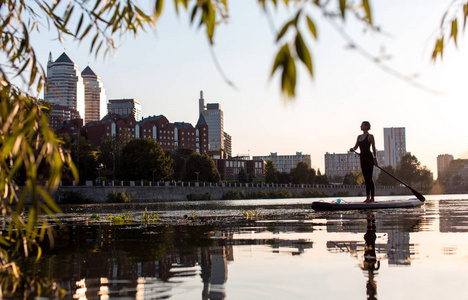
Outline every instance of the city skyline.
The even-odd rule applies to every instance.
[[[185,14],[175,18],[171,4],[156,30],[134,38],[128,36],[116,53],[115,58],[97,59],[88,56],[86,43],[79,44],[65,40],[64,44],[54,41],[51,34],[45,33],[31,37],[40,41],[36,53],[43,63],[50,50],[56,56],[65,50],[77,65],[91,65],[104,84],[108,98],[138,98],[144,108],[144,116],[162,114],[173,120],[185,120],[195,125],[198,111],[197,95],[200,90],[204,90],[207,102],[220,104],[225,112],[224,125],[235,139],[232,154],[264,155],[271,152],[290,154],[299,151],[311,154],[312,166],[324,172],[324,152],[344,152],[353,145],[362,121],[366,120],[372,123],[371,133],[378,137],[383,127],[406,127],[407,148],[437,176],[436,158],[441,153],[452,153],[455,158],[466,158],[468,142],[460,138],[466,130],[463,111],[464,100],[463,81],[466,71],[461,67],[468,59],[463,47],[464,39],[458,40],[458,49],[452,46],[445,49],[444,62],[430,63],[430,52],[434,41],[433,34],[450,0],[429,4],[419,0],[410,5],[401,0],[388,3],[374,3],[375,20],[388,34],[361,34],[354,24],[347,27],[360,43],[376,53],[385,44],[385,51],[394,56],[388,65],[405,74],[419,73],[418,81],[440,92],[436,94],[415,87],[382,71],[377,64],[369,62],[357,53],[346,49],[346,43],[319,17],[319,42],[312,44],[316,78],[312,81],[299,69],[297,96],[294,101],[286,102],[280,96],[278,77],[268,78],[276,49],[268,24],[265,16],[255,4],[230,3],[231,23],[218,29],[213,50],[226,76],[237,86],[236,90],[227,84],[217,70],[202,32],[192,30]],[[275,24],[279,28],[284,11],[274,12]],[[384,148],[383,140],[376,137],[376,146],[380,151]],[[395,15],[400,17],[399,22],[394,22]],[[238,41],[232,40],[231,36],[238,36]]]

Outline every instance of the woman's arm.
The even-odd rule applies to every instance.
[[[374,163],[377,167],[378,166],[377,157],[377,152],[376,150],[374,136],[372,135],[369,136],[369,141],[371,145],[372,150],[374,158]]]
[[[350,152],[352,152],[356,150],[357,150],[358,147],[359,135],[356,140],[356,143],[354,147],[350,148]]]

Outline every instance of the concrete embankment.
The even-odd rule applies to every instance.
[[[180,184],[176,186],[106,186],[61,186],[54,196],[55,200],[59,202],[65,191],[74,191],[79,193],[83,196],[91,199],[96,203],[102,203],[106,202],[108,198],[108,194],[115,193],[126,193],[132,200],[132,202],[149,202],[172,201],[181,201],[188,200],[187,195],[201,195],[210,194],[212,200],[218,200],[222,199],[223,195],[231,191],[241,192],[245,194],[250,194],[262,192],[270,193],[274,192],[285,191],[295,194],[299,194],[310,191],[315,190],[325,194],[331,197],[360,196],[365,195],[365,188],[361,186],[310,185],[298,185],[238,184],[236,186],[225,184],[207,184],[204,186],[181,186]],[[411,195],[410,191],[406,188],[402,187],[376,187],[376,196],[405,195]]]

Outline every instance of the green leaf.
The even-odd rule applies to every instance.
[[[277,36],[276,42],[278,42],[285,34],[289,28],[289,26],[293,25],[293,21],[290,21],[286,23],[280,31]]]
[[[435,61],[440,54],[441,59],[443,55],[444,42],[443,37],[440,37],[436,42],[432,56],[432,60]]]
[[[468,3],[467,3],[463,6],[464,20],[464,29],[466,26],[466,22],[468,15]]]
[[[307,17],[307,21],[310,32],[311,32],[315,39],[317,39],[317,32],[315,24],[312,19],[308,16]]]
[[[296,37],[295,44],[296,51],[298,55],[301,60],[305,65],[309,71],[309,73],[310,73],[312,77],[313,75],[312,61],[310,53],[307,46],[304,41],[300,33],[298,33]]]
[[[455,19],[452,21],[451,32],[451,37],[453,37],[455,45],[457,46],[457,40],[458,28],[457,19]]]
[[[345,18],[346,4],[346,0],[339,0],[339,3],[341,15],[344,20]]]
[[[163,9],[164,1],[162,0],[156,0],[155,11],[156,11],[156,15],[159,16],[161,15]]]
[[[363,4],[364,9],[366,13],[366,18],[369,24],[372,24],[372,18],[370,5],[368,0],[363,0],[362,4]]]

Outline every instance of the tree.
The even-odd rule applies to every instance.
[[[396,168],[396,177],[411,186],[412,182],[417,182],[420,174],[420,163],[416,157],[416,156],[409,154],[405,154],[401,159]]]
[[[287,184],[291,183],[291,178],[290,173],[285,172],[281,172],[277,171],[276,172],[277,183],[282,184]]]
[[[275,167],[273,162],[270,160],[268,160],[265,167],[265,182],[268,183],[278,183],[278,180]]]
[[[186,180],[192,181],[196,180],[204,182],[219,182],[221,178],[220,174],[215,165],[214,161],[206,154],[202,155],[195,153],[190,156],[187,160],[186,167]]]
[[[377,178],[376,183],[377,185],[386,186],[396,186],[400,183],[394,179],[390,176],[384,172],[380,172]],[[393,166],[389,165],[390,166],[386,166],[380,167],[384,170],[391,174],[396,174],[395,169]]]
[[[346,174],[345,174],[343,182],[344,185],[362,185],[364,182],[364,178],[362,172],[357,172],[353,171]]]
[[[176,149],[170,154],[170,155],[173,160],[174,180],[181,180],[185,178],[186,168],[185,169],[187,160],[191,155],[195,154],[195,151],[193,149],[185,147],[180,147]]]
[[[432,172],[425,166],[420,170],[420,178],[419,182],[422,187],[426,189],[427,189],[431,188],[434,183],[434,180]]]
[[[317,174],[316,181],[315,179],[315,184],[329,184],[329,182],[328,178],[326,174],[322,175],[320,169],[318,169]]]
[[[141,179],[150,181],[155,180],[162,180],[169,179],[172,174],[172,159],[166,156],[159,144],[153,140],[148,138],[142,138],[140,139],[136,139],[131,141],[124,146],[122,150],[121,161],[122,175],[125,179],[132,180],[137,180]]]
[[[308,164],[304,162],[299,162],[296,166],[296,167],[291,170],[292,182],[294,184],[305,184],[309,183],[309,176],[310,174],[309,169],[310,171]]]
[[[242,167],[238,175],[238,181],[241,183],[247,183],[249,182],[249,178],[248,178],[247,174],[243,168]]]

